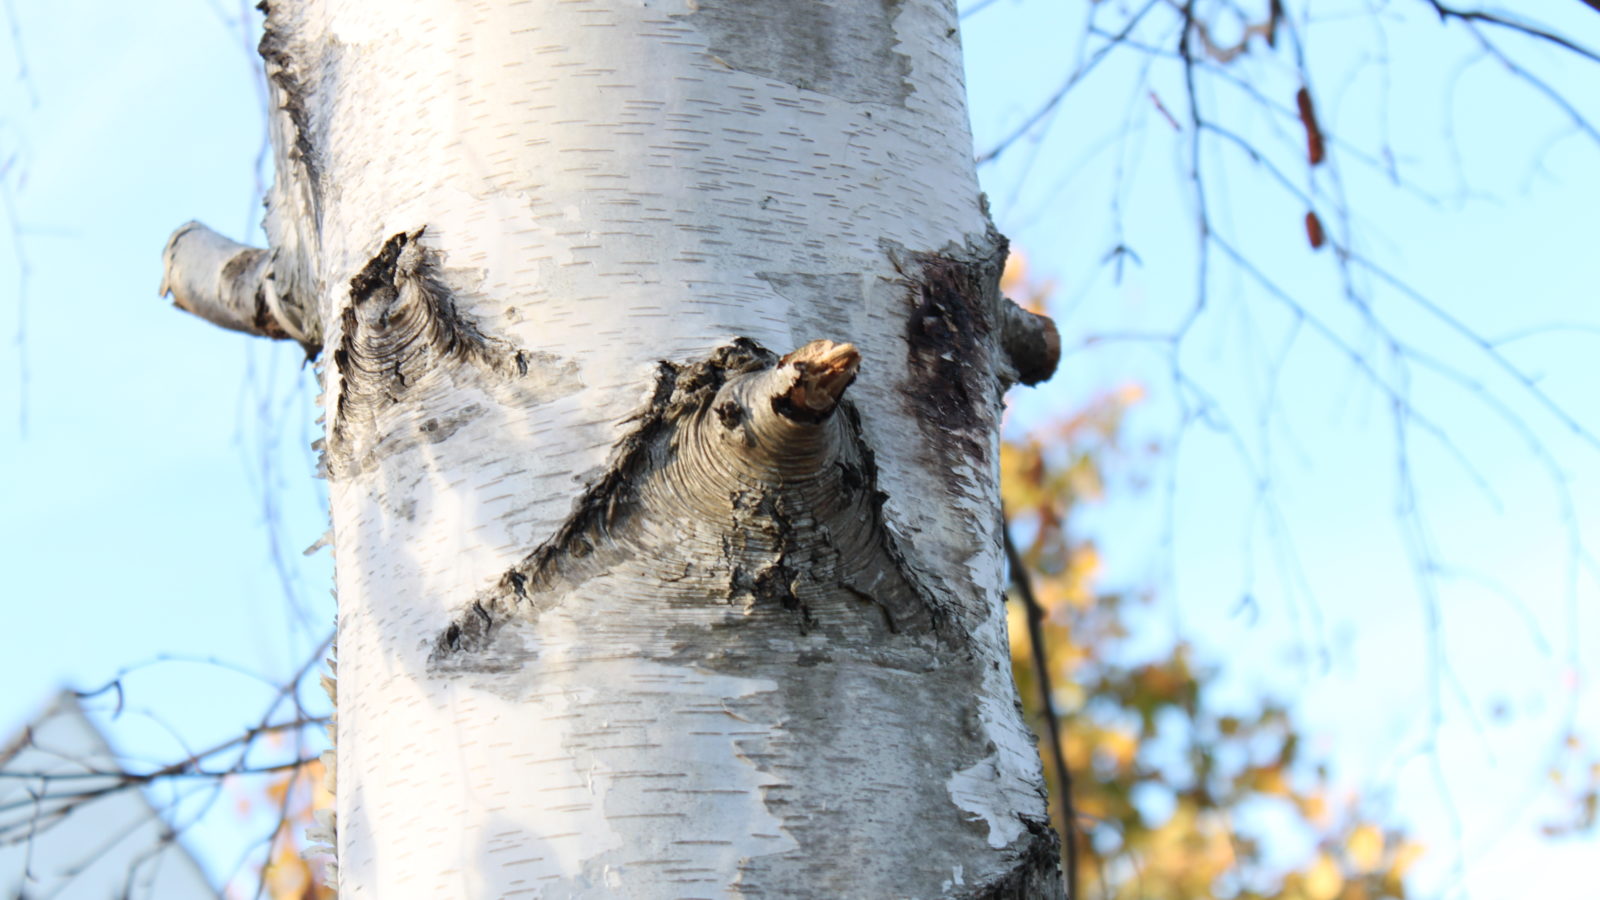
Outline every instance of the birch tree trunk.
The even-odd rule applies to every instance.
[[[1034,743],[1020,716],[1004,630],[996,455],[1001,392],[1013,381],[1046,378],[1055,363],[1054,329],[998,297],[1004,242],[990,227],[975,181],[952,0],[566,0],[540,2],[270,0],[262,46],[275,102],[276,179],[266,220],[270,249],[244,248],[193,222],[175,233],[166,250],[167,286],[180,306],[226,327],[299,342],[320,359],[339,605],[336,840],[339,888],[347,897],[1036,897],[1062,892]]]

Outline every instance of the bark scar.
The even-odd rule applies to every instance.
[[[907,289],[906,333],[908,378],[902,389],[907,408],[951,477],[951,489],[963,491],[959,469],[988,466],[1000,395],[1013,383],[1036,384],[1053,374],[1060,357],[1060,339],[1051,319],[1022,309],[1002,295],[998,286],[1008,250],[1007,240],[991,227],[985,234],[939,252],[909,251],[889,240],[882,245]]]
[[[992,231],[982,245],[948,249],[942,253],[909,252],[891,244],[886,248],[894,265],[905,279],[908,307],[905,335],[909,377],[903,389],[909,409],[930,445],[950,470],[972,466],[982,469],[988,465],[995,404],[1000,390],[992,352],[999,277],[1006,252],[1005,239]]]
[[[608,469],[575,502],[573,512],[554,534],[453,615],[431,647],[429,667],[486,671],[520,666],[514,642],[498,645],[495,637],[509,622],[531,624],[589,578],[620,565],[648,566],[649,579],[680,602],[741,606],[745,616],[786,616],[800,635],[858,620],[878,634],[911,638],[933,635],[950,619],[936,594],[917,581],[885,523],[874,458],[853,405],[840,397],[860,362],[851,346],[820,341],[782,359],[742,337],[693,365],[660,362],[651,399],[633,418],[634,427],[616,444]],[[699,483],[685,473],[705,471],[707,454],[751,454],[762,461],[721,481],[714,474]],[[700,555],[658,542],[664,521],[680,534],[720,535],[720,549]],[[793,441],[820,440],[787,476],[781,454],[793,449],[772,436],[794,429]]]
[[[503,339],[491,337],[458,308],[433,255],[420,242],[424,229],[394,234],[349,282],[350,299],[341,313],[342,336],[332,355],[339,377],[325,459],[330,472],[360,470],[386,441],[393,450],[418,443],[442,441],[465,423],[460,417],[445,423],[430,417],[415,433],[397,437],[378,425],[378,417],[387,409],[403,401],[425,397],[427,392],[461,377],[477,377],[486,391],[524,379],[537,367],[547,382],[546,393],[557,394],[575,380],[575,366],[560,367],[554,356],[519,350]],[[485,410],[485,405],[468,405],[461,414],[469,417]],[[543,399],[536,390],[526,401]],[[472,376],[459,375],[464,368],[474,371]]]

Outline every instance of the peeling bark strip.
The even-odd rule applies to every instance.
[[[285,161],[299,168],[302,182],[310,197],[314,219],[320,225],[322,218],[322,182],[321,168],[311,136],[313,132],[308,100],[309,93],[305,86],[300,67],[308,55],[292,45],[289,35],[292,31],[283,25],[268,0],[261,0],[256,8],[264,14],[263,33],[257,49],[264,62],[264,71],[278,108],[290,119],[292,133],[285,136],[293,143],[287,147],[275,140]]]
[[[305,836],[308,843],[304,851],[306,856],[323,856],[324,884],[336,889],[338,882],[337,850],[338,828],[336,811],[332,807],[314,811],[314,824],[306,829]],[[331,794],[337,792],[337,728],[338,712],[337,679],[337,652],[336,643],[329,642],[329,655],[325,660],[328,669],[320,678],[320,683],[329,701],[331,712],[326,726],[329,748],[318,755],[324,770],[324,788]]]
[[[932,635],[943,620],[939,602],[914,581],[884,522],[875,464],[852,407],[840,402],[860,363],[853,346],[818,340],[780,359],[750,340],[741,339],[693,365],[661,364],[654,396],[634,430],[620,441],[607,472],[582,495],[564,526],[458,614],[438,638],[430,660],[438,667],[495,670],[521,665],[515,647],[496,647],[496,632],[510,620],[530,624],[588,578],[629,565],[645,565],[652,571],[635,576],[640,583],[660,583],[668,605],[683,603],[738,605],[742,616],[769,616],[785,610],[789,634],[832,628],[883,634]],[[717,552],[709,555],[692,540],[702,534],[715,538]]]

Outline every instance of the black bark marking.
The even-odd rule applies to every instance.
[[[430,253],[418,242],[424,230],[394,234],[350,281],[350,300],[341,313],[342,335],[332,357],[340,376],[328,446],[330,473],[359,469],[377,456],[419,443],[442,441],[485,409],[474,403],[448,419],[428,418],[410,434],[379,434],[375,420],[384,409],[414,396],[422,397],[427,386],[446,383],[465,364],[488,376],[491,383],[508,382],[528,375],[530,360],[550,366],[549,354],[529,354],[484,334],[475,323],[459,311]]]
[[[892,246],[887,248],[898,271],[907,279],[909,308],[906,329],[908,380],[903,389],[921,431],[948,468],[963,464],[983,468],[989,464],[991,430],[995,427],[995,406],[1000,388],[992,358],[994,320],[999,298],[999,278],[1006,254],[1006,239],[991,231],[983,245],[940,253],[904,252]]]
[[[732,68],[852,102],[870,102],[904,107],[912,91],[910,58],[899,51],[894,25],[904,0],[880,0],[842,17],[826,5],[792,0],[699,0],[687,20],[705,35],[710,55]]]
[[[722,425],[729,429],[737,428],[744,420],[743,409],[731,401],[716,406],[715,411]]]
[[[804,571],[791,564],[796,557],[805,553],[802,542],[790,517],[784,510],[782,497],[775,493],[739,494],[731,500],[735,526],[740,535],[758,532],[768,534],[775,546],[770,558],[750,573],[735,562],[729,590],[732,599],[743,599],[750,603],[771,605],[793,612],[801,635],[808,633],[816,624],[810,609],[798,594]],[[725,549],[725,554],[731,559],[736,555]]]
[[[934,635],[949,619],[932,593],[913,580],[904,557],[883,522],[884,493],[876,489],[876,461],[862,434],[858,414],[848,401],[841,403],[850,459],[828,464],[825,476],[836,480],[839,510],[857,543],[851,565],[872,569],[874,584],[864,589],[838,571],[842,557],[823,523],[790,509],[783,484],[751,485],[728,495],[722,516],[729,525],[712,570],[696,569],[695,562],[674,554],[676,547],[639,546],[640,523],[653,514],[678,518],[682,511],[654,509],[642,494],[652,477],[674,463],[688,428],[722,429],[733,414],[716,398],[729,377],[754,373],[778,364],[776,356],[748,339],[738,339],[701,362],[684,366],[661,362],[652,399],[634,418],[634,428],[617,443],[606,472],[585,490],[558,531],[500,577],[496,584],[465,604],[435,642],[429,659],[432,667],[489,671],[512,668],[519,663],[490,651],[497,632],[511,621],[534,622],[570,588],[626,560],[649,559],[664,583],[681,583],[697,570],[708,602],[745,602],[749,607],[788,610],[801,635],[818,625],[808,598],[830,593],[877,604],[890,633]],[[719,587],[709,587],[712,571],[721,571]]]
[[[525,614],[534,619],[558,582],[582,580],[597,567],[591,557],[597,546],[610,547],[610,534],[636,507],[636,490],[645,472],[657,467],[673,423],[707,408],[729,373],[760,370],[773,364],[777,357],[753,342],[741,339],[714,352],[709,360],[681,368],[665,361],[658,365],[656,386],[648,406],[634,417],[637,426],[617,443],[607,471],[579,497],[570,516],[552,537],[530,552],[523,561],[502,575],[497,584],[471,604],[490,610],[491,619],[460,613],[443,637],[456,634],[458,639],[438,641],[429,662],[441,664],[457,651],[484,648],[492,638],[496,624],[503,623],[511,610],[523,605]]]
[[[1024,817],[1022,821],[1029,834],[1017,855],[1013,868],[1001,876],[969,892],[958,895],[961,900],[1062,900],[1066,897],[1061,864],[1061,850],[1059,838],[1047,823]]]
[[[588,663],[628,659],[685,672],[729,674],[755,690],[702,689],[723,699],[699,711],[754,724],[735,739],[736,752],[767,777],[759,799],[798,846],[739,861],[739,883],[750,887],[803,885],[814,896],[861,895],[846,873],[816,871],[816,860],[855,854],[886,820],[921,829],[966,866],[968,885],[1017,885],[1009,896],[1022,896],[1041,879],[1010,876],[1019,865],[1036,867],[1025,832],[1002,856],[988,846],[989,830],[951,795],[949,777],[995,755],[975,693],[991,662],[976,646],[958,607],[943,581],[918,582],[883,514],[876,462],[849,397],[820,425],[800,424],[776,414],[762,402],[790,385],[769,352],[743,341],[695,365],[660,364],[652,394],[619,442],[606,471],[584,491],[557,532],[477,596],[455,598],[450,618],[440,617],[421,650],[429,676],[515,700],[572,684]],[[871,782],[882,747],[860,726],[867,721],[912,740],[893,749],[894,776],[873,790],[832,791],[842,770],[861,769]],[[899,859],[921,896],[947,896],[949,867]],[[732,400],[742,410],[739,428],[727,429],[717,409]],[[627,700],[634,689],[608,683],[600,693],[609,699]],[[927,728],[928,720],[958,716],[959,728]],[[766,723],[805,723],[805,727],[768,727]]]

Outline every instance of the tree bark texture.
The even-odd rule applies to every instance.
[[[1058,349],[1049,322],[1005,304],[996,287],[1006,248],[982,209],[971,158],[954,4],[945,0],[596,0],[372,3],[271,0],[262,49],[272,87],[277,165],[264,250],[239,247],[192,223],[168,243],[166,281],[181,306],[228,327],[297,340],[320,355],[339,608],[336,841],[340,891],[350,897],[1037,897],[1061,893],[1037,755],[1011,682],[1003,607],[996,432],[1004,387],[1049,376]]]

